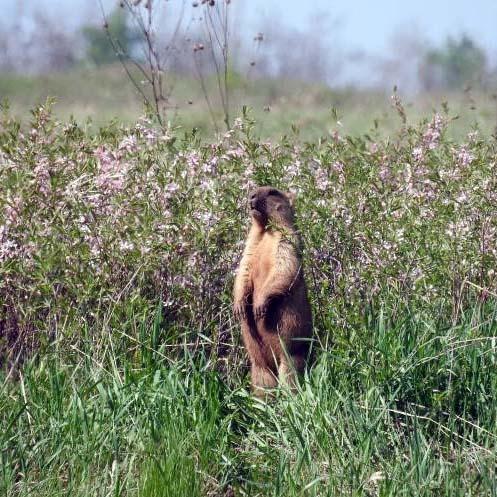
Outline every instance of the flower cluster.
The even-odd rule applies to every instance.
[[[98,161],[97,174],[95,178],[95,184],[103,195],[109,195],[120,191],[124,188],[128,166],[122,162],[122,158],[120,153],[111,151],[106,149],[105,146],[99,146],[95,151],[95,155]]]

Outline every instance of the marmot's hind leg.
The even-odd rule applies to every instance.
[[[295,391],[297,386],[298,380],[298,375],[302,374],[304,370],[305,366],[305,359],[301,356],[289,356],[285,354],[282,354],[278,370],[278,375],[280,384],[286,385],[293,391]]]
[[[253,390],[255,395],[259,397],[264,397],[266,394],[265,389],[275,388],[277,385],[277,379],[274,373],[270,369],[252,364],[251,369],[251,379]]]

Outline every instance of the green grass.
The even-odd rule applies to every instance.
[[[268,404],[249,397],[242,367],[231,379],[212,369],[205,356],[176,360],[173,365],[156,354],[140,367],[113,354],[111,345],[99,355],[90,342],[86,354],[75,351],[70,360],[62,360],[55,343],[48,352],[26,364],[16,380],[4,378],[0,396],[1,444],[0,488],[4,494],[21,496],[94,495],[184,496],[231,495],[272,496],[400,496],[488,496],[497,494],[496,466],[497,416],[495,397],[497,378],[495,336],[497,322],[495,310],[476,308],[454,326],[433,322],[420,315],[407,315],[400,321],[391,317],[386,309],[376,316],[370,315],[353,336],[319,352],[318,362],[295,396],[281,390]]]

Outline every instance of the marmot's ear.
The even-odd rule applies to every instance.
[[[291,207],[294,207],[296,196],[297,195],[293,192],[286,192],[286,195],[289,201]]]

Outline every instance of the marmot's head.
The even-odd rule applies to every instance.
[[[293,224],[294,212],[293,207],[295,196],[293,193],[286,193],[269,186],[264,186],[256,189],[250,194],[249,201],[252,216],[255,221],[263,227],[267,227],[268,223],[273,223],[277,225],[284,225],[288,226]]]

